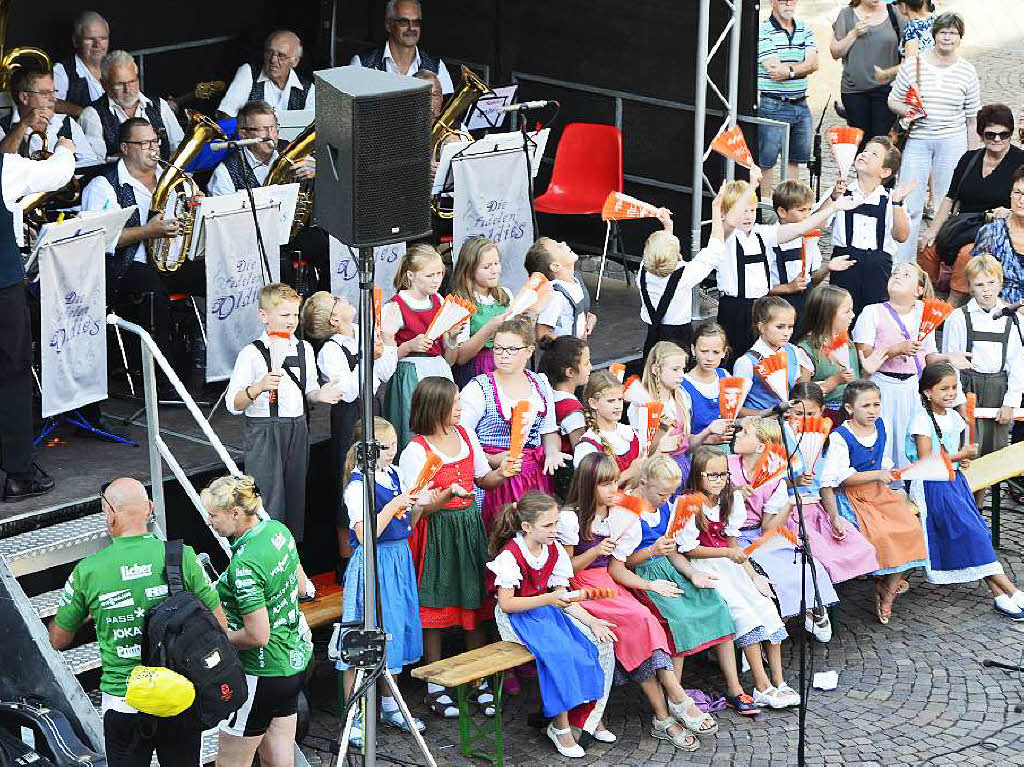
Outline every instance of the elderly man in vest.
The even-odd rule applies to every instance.
[[[59,138],[69,138],[76,145],[76,160],[103,160],[102,156],[95,153],[77,122],[68,115],[55,113],[56,97],[53,76],[48,73],[34,72],[19,68],[11,80],[11,95],[14,102],[14,109],[11,114],[0,119],[0,152],[36,158],[43,149],[52,152]]]
[[[236,116],[240,108],[250,101],[266,101],[275,111],[288,110],[315,110],[315,89],[311,80],[300,76],[295,70],[301,59],[303,51],[300,39],[294,32],[287,30],[276,30],[267,37],[264,47],[262,69],[253,64],[247,63],[241,65],[218,107],[218,113],[230,117]]]
[[[423,20],[420,0],[388,0],[386,7],[385,24],[389,39],[381,46],[353,57],[350,64],[414,77],[417,72],[424,69],[434,73],[440,82],[443,94],[450,94],[454,90],[452,81],[444,62],[418,48]]]
[[[109,42],[109,25],[102,15],[92,10],[86,10],[79,14],[74,23],[72,40],[74,53],[54,64],[53,70],[54,84],[57,97],[56,112],[78,119],[83,109],[103,95],[103,88],[101,80],[101,62],[108,52]]]
[[[115,50],[104,57],[101,63],[101,77],[105,93],[81,112],[79,123],[95,150],[100,156],[112,157],[120,154],[119,126],[130,118],[140,118],[150,123],[159,138],[159,156],[165,161],[184,138],[184,133],[176,117],[164,99],[151,100],[140,92],[138,68],[130,54],[122,50]]]

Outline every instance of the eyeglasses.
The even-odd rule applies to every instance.
[[[985,130],[982,134],[983,139],[987,141],[1005,141],[1010,139],[1012,135],[1012,131],[989,131]]]
[[[125,141],[126,144],[137,145],[144,149],[157,148],[160,144],[160,138],[156,138],[151,140]]]
[[[56,99],[56,91],[54,90],[41,91],[29,90],[25,90],[24,93],[29,93],[42,96],[47,99]]]
[[[701,472],[701,476],[706,479],[711,480],[727,480],[729,477],[729,472]]]
[[[506,347],[494,345],[493,352],[495,356],[513,355],[522,351],[528,347],[526,346]]]
[[[105,497],[105,493],[112,481],[104,482],[100,487],[100,493],[99,495],[101,503],[101,508],[104,501],[110,507],[111,511],[116,511],[114,508],[112,503]]]
[[[1009,196],[1024,200],[1024,189],[1012,189]]]
[[[419,30],[422,26],[422,18],[418,18],[414,19],[410,18],[399,17],[391,20],[394,24],[403,29],[415,28]]]
[[[276,51],[268,48],[264,53],[265,58],[271,60],[277,60],[286,61],[295,57],[291,54],[286,52]]]
[[[130,86],[137,85],[139,81],[137,77],[130,80],[125,81],[115,82],[108,83],[111,88],[118,89],[127,90]]]

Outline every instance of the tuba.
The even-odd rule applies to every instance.
[[[316,137],[315,123],[311,123],[282,150],[270,168],[264,186],[287,184],[293,182],[292,167],[314,153]],[[314,184],[312,180],[299,181],[299,191],[289,236],[289,240],[295,237],[310,221],[313,211]]]
[[[10,85],[13,74],[28,63],[35,70],[46,72],[52,72],[52,62],[49,56],[43,50],[33,47],[16,47],[4,53],[4,46],[6,38],[6,27],[14,0],[0,0],[0,90],[7,91]]]
[[[25,221],[37,226],[47,222],[48,218],[46,209],[51,206],[62,208],[67,208],[80,204],[82,191],[81,183],[78,176],[73,176],[69,183],[57,190],[26,195],[18,200]],[[42,148],[33,152],[29,152],[29,158],[33,160],[44,160],[51,156],[48,145],[48,138],[45,132],[32,131],[26,141],[26,145],[30,146],[32,137],[37,135],[41,136]]]
[[[163,216],[170,206],[175,218],[181,222],[181,232],[173,237],[162,237],[145,241],[147,256],[154,267],[161,272],[175,272],[183,265],[191,243],[196,211],[191,199],[201,192],[197,183],[183,168],[197,156],[205,145],[214,140],[226,140],[226,136],[218,125],[209,118],[196,111],[186,110],[189,121],[185,138],[167,162],[159,161],[164,168],[152,196],[150,217]]]
[[[462,87],[450,100],[431,128],[431,157],[436,161],[440,159],[441,147],[450,137],[466,138],[454,125],[466,115],[481,96],[491,92],[490,88],[470,69],[464,65],[461,67]],[[431,201],[431,209],[439,218],[448,219],[453,218],[453,212],[441,209],[436,199]]]

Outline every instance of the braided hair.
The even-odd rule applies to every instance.
[[[938,438],[940,451],[944,450],[943,435],[930,401],[927,396],[926,392],[936,386],[943,380],[950,376],[956,377],[957,373],[956,369],[948,362],[940,362],[926,365],[922,371],[919,381],[919,392],[923,408],[928,415]]]
[[[596,418],[596,412],[590,403],[591,399],[597,398],[604,392],[612,387],[622,390],[622,385],[615,376],[607,370],[601,370],[592,372],[584,390],[584,415],[587,429],[595,434],[600,443],[605,454],[613,459],[617,457],[615,450],[603,435],[598,426]]]

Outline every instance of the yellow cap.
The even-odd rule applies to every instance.
[[[150,667],[141,665],[134,668],[130,674],[127,687],[126,703],[141,712],[159,717],[170,717],[175,716],[188,709],[195,699],[195,690],[193,684],[185,677],[169,669],[162,667]]]

